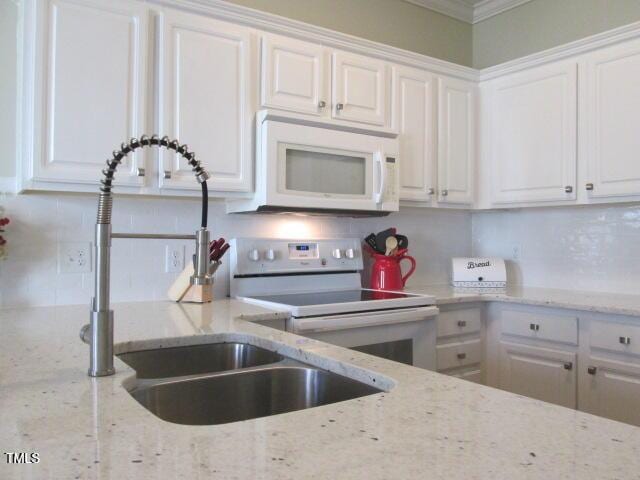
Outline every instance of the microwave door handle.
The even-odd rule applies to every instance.
[[[375,199],[376,203],[380,204],[383,203],[384,197],[384,193],[386,189],[387,178],[386,175],[386,170],[384,167],[383,156],[379,151],[376,155],[376,161],[379,167],[380,177],[379,187],[380,186],[379,192],[376,193]]]

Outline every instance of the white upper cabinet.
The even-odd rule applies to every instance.
[[[252,31],[246,27],[167,9],[159,18],[158,62],[160,131],[187,144],[211,175],[208,184],[210,190],[221,192],[246,192],[252,190],[252,115],[253,107],[251,82],[252,62]],[[185,159],[173,152],[160,150],[160,187],[167,189],[201,189]]]
[[[327,71],[325,67],[323,48],[319,45],[277,35],[263,34],[261,42],[261,105],[270,108],[276,108],[314,115],[322,115],[330,110],[330,100],[328,94],[328,83],[325,78]]]
[[[122,142],[145,133],[147,41],[148,33],[147,9],[140,3],[126,1],[52,0],[35,3],[37,38],[36,47],[35,92],[24,91],[26,96],[33,95],[34,126],[33,151],[25,153],[25,180],[32,181],[94,184],[99,182],[106,161]],[[118,170],[115,185],[144,185],[145,152],[137,151],[124,159]]]
[[[637,128],[640,123],[640,42],[636,41],[591,53],[587,58],[586,82],[587,86],[585,152],[587,163],[586,187],[589,197],[600,197],[634,195],[640,195],[640,161],[638,157],[640,150],[640,135]]]
[[[332,55],[332,116],[337,119],[382,126],[387,125],[387,95],[388,85],[387,64],[383,61],[372,58],[340,51],[335,51]]]
[[[474,168],[476,148],[476,115],[477,87],[474,83],[446,77],[439,77],[438,85],[438,202],[445,204],[472,204],[474,200]]]
[[[506,76],[492,82],[488,104],[490,119],[488,144],[490,158],[492,199],[494,203],[544,202],[576,202],[576,150],[577,64],[573,62],[564,62],[532,69],[524,72]]]
[[[433,75],[424,71],[407,67],[393,66],[393,85],[392,128],[399,132],[400,163],[400,199],[404,200],[425,202],[433,199],[436,187],[435,168],[436,141],[435,128],[435,80]]]

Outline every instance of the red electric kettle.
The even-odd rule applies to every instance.
[[[402,248],[394,255],[387,256],[371,251],[374,262],[371,273],[370,284],[370,288],[378,290],[402,290],[404,287],[408,278],[413,274],[416,268],[416,262],[414,258],[406,254],[407,250]],[[400,262],[405,259],[410,261],[411,267],[408,273],[402,277]]]

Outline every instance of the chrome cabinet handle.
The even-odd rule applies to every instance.
[[[441,195],[444,197],[448,196],[448,191],[449,190],[445,189],[443,191],[442,189]]]
[[[137,170],[136,172],[138,177],[144,177],[146,172],[144,168],[137,168]]]
[[[595,375],[597,371],[597,367],[593,366],[589,366],[587,369],[587,373],[591,375]]]
[[[164,170],[164,179],[171,179],[172,175],[171,171],[167,170]]]
[[[325,107],[326,106],[326,102],[322,100],[320,102],[319,100],[318,107],[321,109]]]
[[[573,187],[571,186],[565,186],[564,190],[566,194],[567,193],[572,193],[573,191]]]
[[[457,322],[458,327],[465,327],[467,324],[467,322],[462,320]]]
[[[631,338],[627,336],[623,336],[619,337],[619,342],[624,345],[629,345],[631,342]]]
[[[563,366],[564,369],[569,371],[572,370],[573,366],[572,362],[565,362]]]
[[[430,195],[434,195],[435,193],[435,189],[431,187],[432,188],[429,188],[427,192],[429,196]]]
[[[458,353],[457,356],[457,358],[461,360],[466,358],[466,353]]]
[[[594,184],[592,183],[587,183],[585,187],[587,191],[593,191],[594,189]]]
[[[538,332],[540,328],[540,326],[539,324],[535,324],[531,323],[530,326],[530,330]]]
[[[342,103],[337,103],[336,106],[336,110],[339,111],[343,110],[344,108],[344,104]]]

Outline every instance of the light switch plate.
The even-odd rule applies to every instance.
[[[58,244],[58,273],[91,273],[91,242],[64,242]]]

